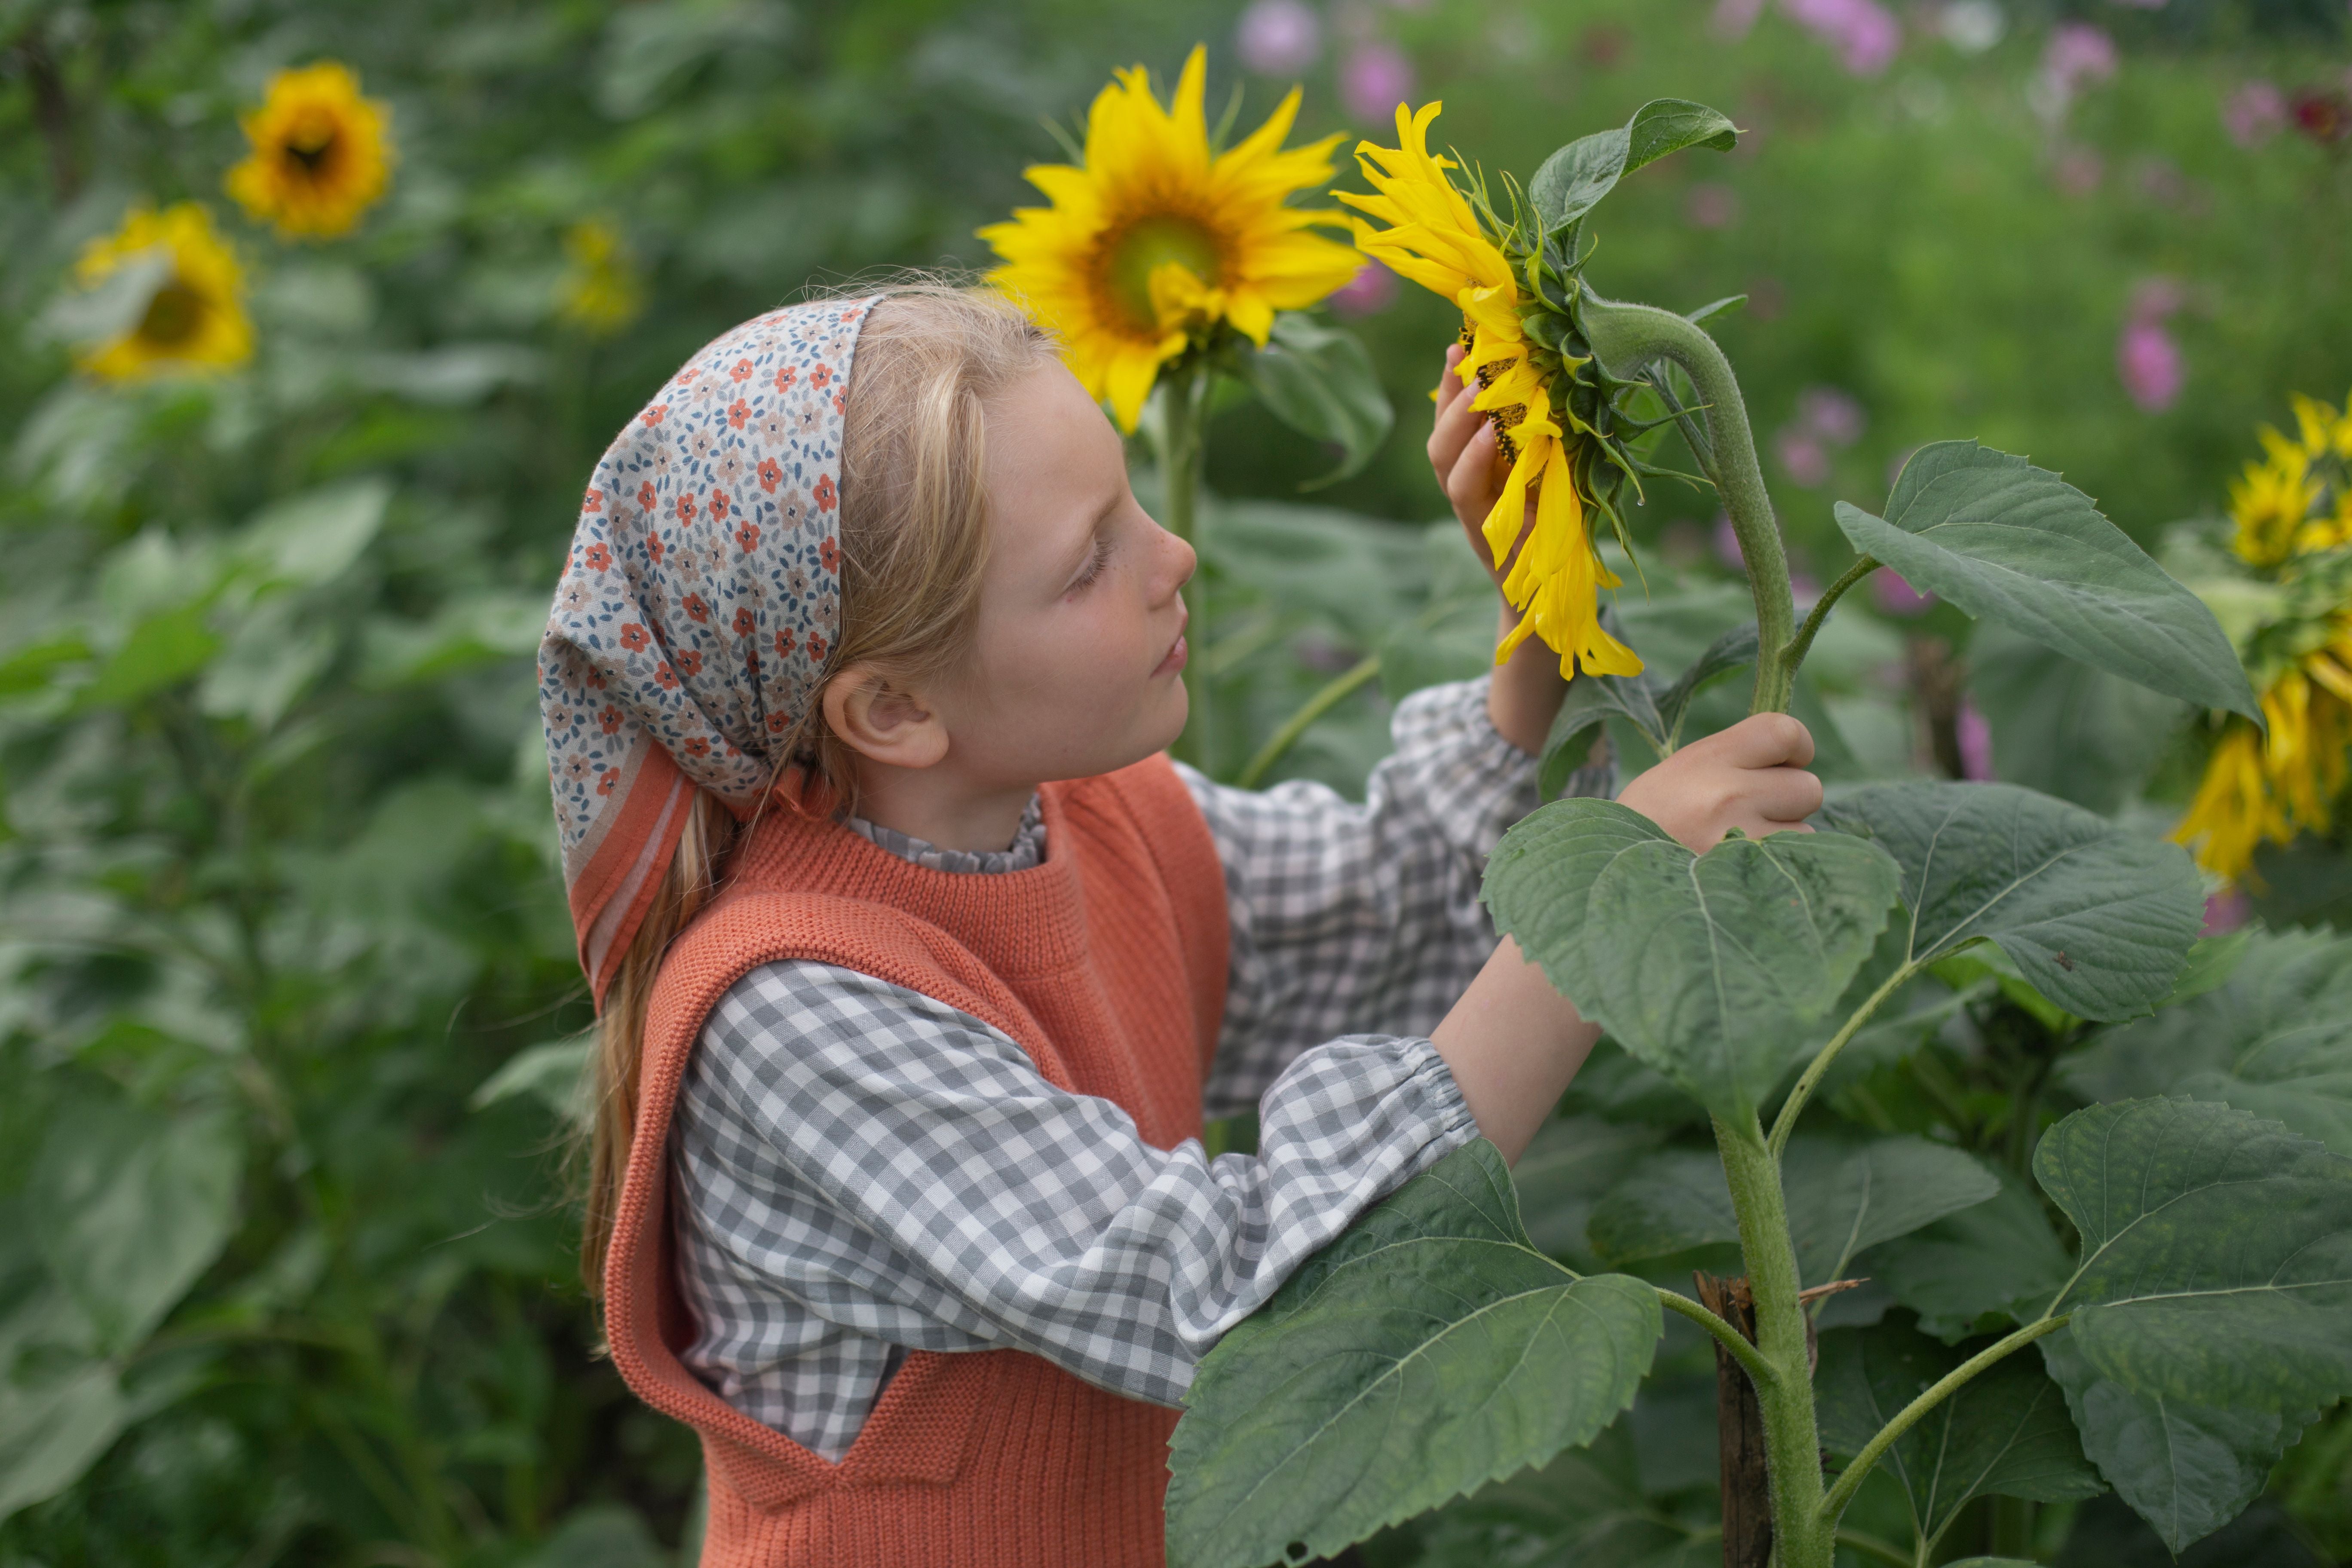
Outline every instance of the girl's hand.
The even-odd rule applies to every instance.
[[[1814,756],[1814,744],[1804,724],[1785,713],[1764,713],[1684,747],[1624,786],[1619,801],[1645,816],[1695,853],[1705,853],[1735,827],[1752,838],[1787,830],[1811,831],[1803,820],[1820,808],[1824,795],[1822,783],[1804,767]]]
[[[1440,486],[1444,489],[1473,548],[1500,586],[1509,562],[1496,563],[1484,535],[1484,524],[1500,493],[1502,483],[1496,433],[1484,414],[1472,410],[1471,404],[1478,389],[1475,380],[1465,384],[1454,372],[1466,351],[1458,343],[1446,350],[1427,452]],[[1533,521],[1534,506],[1530,500],[1521,528],[1521,536]]]
[[[1484,524],[1500,493],[1503,478],[1495,431],[1484,415],[1471,409],[1477,384],[1465,384],[1454,373],[1465,352],[1458,343],[1447,350],[1427,451],[1436,475],[1472,547],[1500,588],[1514,556],[1533,523],[1535,507],[1530,500],[1511,552],[1498,563],[1485,538]],[[1488,693],[1488,715],[1496,731],[1523,752],[1538,754],[1568,686],[1559,668],[1559,656],[1534,637],[1519,645],[1507,663],[1496,671]],[[1505,602],[1498,619],[1497,644],[1516,627],[1519,615]]]

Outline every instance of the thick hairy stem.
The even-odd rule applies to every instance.
[[[1891,994],[1917,973],[1916,964],[1905,963],[1863,1003],[1810,1063],[1779,1111],[1770,1132],[1769,1148],[1776,1160],[1784,1150],[1801,1113],[1837,1056]]]
[[[1832,1568],[1834,1515],[1822,1516],[1821,1460],[1811,1373],[1808,1328],[1778,1168],[1760,1126],[1752,1113],[1741,1126],[1716,1118],[1714,1127],[1736,1215],[1756,1313],[1757,1348],[1773,1371],[1772,1379],[1757,1381],[1771,1481],[1775,1545],[1779,1568]]]
[[[1147,426],[1153,438],[1163,489],[1163,525],[1197,549],[1197,504],[1203,467],[1202,424],[1209,374],[1196,363],[1181,362],[1167,374],[1159,390],[1158,418]],[[1207,772],[1209,715],[1205,661],[1201,653],[1209,644],[1209,625],[1205,573],[1198,573],[1184,592],[1192,616],[1186,637],[1193,652],[1181,675],[1188,694],[1188,716],[1183,731],[1171,750],[1178,758]]]
[[[1879,1458],[1920,1419],[1976,1375],[2012,1352],[2064,1326],[2071,1320],[2071,1313],[2045,1318],[2015,1331],[1970,1358],[1917,1396],[1882,1428],[1855,1457],[1817,1507],[1821,1521],[1832,1526]]]
[[[1781,658],[1791,682],[1808,653],[1814,638],[1831,610],[1844,593],[1879,568],[1881,563],[1874,557],[1864,554],[1823,592],[1782,654]]]
[[[1669,360],[1689,375],[1702,406],[1686,416],[1705,419],[1705,437],[1691,444],[1704,471],[1716,487],[1738,538],[1754,597],[1759,632],[1757,682],[1750,712],[1786,710],[1792,681],[1782,655],[1792,638],[1795,617],[1786,555],[1760,471],[1742,396],[1727,359],[1705,330],[1674,312],[1644,305],[1604,300],[1587,292],[1580,311],[1590,342],[1610,374],[1629,380],[1651,363]]]

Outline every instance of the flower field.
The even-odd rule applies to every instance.
[[[1541,762],[1547,796],[1602,756],[1629,773],[1753,710],[1790,710],[1815,732],[1828,831],[1686,851],[1614,802],[1553,799],[1513,829],[1488,866],[1489,910],[1609,1037],[1516,1171],[1474,1144],[1365,1217],[1210,1356],[1172,1450],[1170,1558],[1185,1564],[2328,1564],[2352,1555],[2352,16],[2336,0],[1261,0],[1246,5],[674,0],[388,5],[32,5],[0,16],[0,1563],[641,1565],[694,1561],[700,1455],[620,1386],[574,1268],[586,999],[563,900],[531,663],[586,475],[609,436],[696,345],[808,286],[909,265],[985,277],[1030,301],[1122,430],[1145,504],[1199,547],[1185,757],[1224,780],[1363,782],[1402,697],[1493,663],[1494,588],[1427,470],[1425,408],[1451,343],[1511,467],[1489,542],[1536,527],[1503,591],[1574,679]]]

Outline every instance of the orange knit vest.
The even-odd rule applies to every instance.
[[[1203,820],[1171,765],[1157,756],[1114,773],[1044,789],[1048,858],[1034,869],[992,875],[948,874],[910,865],[837,825],[772,807],[733,855],[724,893],[684,931],[663,962],[649,1004],[635,1137],[606,1264],[606,1327],[615,1363],[638,1396],[701,1434],[710,1493],[703,1568],[1116,1568],[1162,1564],[1166,1443],[1177,1413],[1102,1392],[1029,1352],[909,1353],[841,1463],[833,1464],[720,1401],[677,1359],[695,1331],[677,1285],[667,1198],[669,1121],[683,1068],[709,1010],[734,982],[768,962],[810,958],[904,985],[991,1024],[1019,1043],[1051,1083],[1118,1102],[1150,1145],[1165,1149],[1201,1132],[1201,1090],[1222,1017],[1228,944],[1223,877]]]

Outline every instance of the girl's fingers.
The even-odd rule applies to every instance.
[[[1721,761],[1731,767],[1763,770],[1790,764],[1801,768],[1813,760],[1814,747],[1810,732],[1801,721],[1783,712],[1753,715],[1728,729],[1694,743],[1692,749],[1702,746],[1718,753]]]
[[[1450,468],[1442,470],[1445,492],[1481,557],[1496,566],[1483,534],[1483,525],[1499,493],[1495,476],[1496,442],[1493,427],[1480,417],[1477,426],[1464,444]]]
[[[1469,407],[1473,394],[1453,372],[1463,353],[1458,346],[1447,352],[1445,371],[1440,383],[1432,434],[1427,444],[1427,454],[1434,470],[1442,476],[1451,473],[1463,449],[1483,422],[1483,416]]]
[[[1748,803],[1769,826],[1767,831],[1781,830],[1793,824],[1801,823],[1821,808],[1825,792],[1819,777],[1793,765],[1753,771],[1748,783]]]

